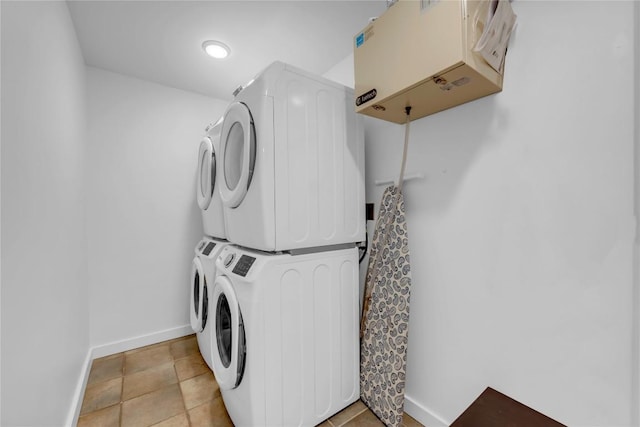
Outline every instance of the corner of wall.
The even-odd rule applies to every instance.
[[[84,396],[90,373],[93,359],[99,358],[164,341],[189,335],[193,333],[189,324],[179,327],[160,331],[149,334],[89,348],[81,369],[74,392],[65,424],[66,427],[72,427],[77,425],[83,401]]]
[[[430,409],[423,406],[410,396],[409,395],[405,395],[404,409],[406,413],[425,426],[432,427],[446,427],[450,425],[450,422],[445,421],[444,418]]]
[[[337,82],[351,88],[355,88],[354,74],[353,53],[351,53],[344,58],[344,59],[337,63],[323,75],[324,77]]]
[[[1,248],[1,244],[0,247],[0,287],[1,285],[2,269],[2,265],[1,261],[2,259]],[[0,93],[2,92],[1,87],[1,73],[2,67],[1,54],[0,57]],[[2,395],[2,379],[1,368],[0,371],[0,395]],[[1,215],[1,208],[0,211],[0,241],[2,240]],[[0,105],[0,131],[2,127],[2,122],[1,118],[2,114],[1,102]],[[0,423],[2,419],[2,403],[0,398]],[[1,358],[2,350],[1,339],[0,341],[0,367],[1,365]],[[2,12],[2,5],[0,2],[0,22],[1,24]],[[0,165],[1,163],[1,141],[2,139],[0,135]],[[1,199],[1,173],[0,175],[0,201]],[[2,306],[1,295],[0,291],[0,307]],[[0,317],[0,332],[1,330],[1,315]],[[1,44],[1,33],[0,31],[0,46]]]
[[[92,356],[96,358],[102,357],[142,347],[177,338],[193,334],[190,324],[182,326],[154,332],[149,334],[142,335],[104,344],[98,345],[91,348]]]
[[[633,282],[632,319],[633,323],[632,332],[633,347],[632,360],[632,379],[631,408],[632,412],[631,417],[632,425],[640,425],[640,221],[640,121],[637,116],[640,111],[640,84],[636,78],[634,92],[634,108],[635,112],[634,133],[634,200],[635,232],[635,240],[633,256]],[[634,60],[635,76],[640,75],[640,2],[634,2],[634,43],[635,47]]]
[[[93,349],[89,348],[81,369],[81,371],[72,397],[71,404],[65,424],[66,427],[72,427],[77,425],[80,412],[82,406],[83,398],[89,376],[93,358]]]

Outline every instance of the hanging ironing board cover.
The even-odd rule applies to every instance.
[[[360,379],[361,397],[364,403],[388,426],[400,426],[402,422],[404,400],[406,357],[408,334],[409,308],[411,277],[407,230],[403,196],[395,186],[389,186],[384,192],[371,248],[366,280],[366,286],[371,288],[371,298],[364,322],[364,332],[361,342],[361,362]]]

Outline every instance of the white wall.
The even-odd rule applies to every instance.
[[[2,2],[2,46],[2,164],[2,308],[2,425],[52,426],[65,424],[89,344],[85,216],[84,206],[85,100],[85,67],[65,2]]]
[[[0,243],[0,310],[2,306],[2,294],[1,290],[2,276],[2,246]],[[0,336],[0,396],[2,395],[2,341]],[[2,157],[1,152],[2,141],[1,132],[2,125],[1,112],[2,110],[0,101],[0,166]],[[1,46],[0,48],[0,95],[2,92],[2,81],[1,77],[2,63]],[[2,19],[2,8],[0,4],[0,47],[2,43],[1,21]],[[0,204],[0,241],[1,243],[2,229],[1,201]],[[2,421],[2,401],[0,397],[0,424]],[[1,189],[2,185],[1,172],[1,166],[0,169],[0,201],[1,199]],[[0,315],[0,335],[2,330],[1,313]]]
[[[632,401],[636,402],[633,421],[633,425],[640,425],[640,228],[637,223],[640,219],[640,168],[637,166],[640,165],[640,122],[637,118],[640,107],[640,82],[638,78],[640,75],[640,2],[635,2],[635,73],[636,78],[635,85],[635,110],[636,114],[635,125],[635,166],[634,171],[635,175],[634,179],[635,185],[635,203],[636,229],[634,265],[634,298],[632,303],[636,307],[633,313],[634,317],[633,324],[635,327],[633,331],[634,355],[633,359],[635,363],[633,372],[634,384],[632,392]]]
[[[450,423],[489,385],[562,422],[575,426],[630,426],[635,403],[632,399],[633,349],[633,261],[634,118],[634,55],[633,2],[563,2],[517,1],[512,4],[519,22],[507,59],[503,93],[413,122],[407,173],[422,172],[426,179],[406,183],[405,192],[413,274],[407,381],[407,411],[429,426]],[[366,119],[367,200],[378,202],[382,192],[372,181],[399,173],[404,127],[374,119]],[[325,75],[347,84],[351,78],[342,62]]]
[[[203,235],[201,218],[195,199],[195,180],[198,148],[206,125],[220,117],[227,106],[226,102],[89,67],[88,72],[88,222],[91,329],[91,346],[105,346],[116,342],[178,329],[188,324],[188,287],[191,263],[195,246]]]

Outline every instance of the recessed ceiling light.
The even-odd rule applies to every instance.
[[[227,57],[230,53],[230,48],[226,45],[218,41],[208,40],[203,43],[202,46],[203,50],[210,56],[217,59],[223,59]]]

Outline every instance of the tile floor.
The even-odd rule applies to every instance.
[[[227,414],[214,376],[200,355],[195,335],[180,338],[94,360],[91,369],[78,422],[78,427],[145,427],[149,426],[164,427],[217,427],[234,426]],[[362,402],[358,401],[323,423],[319,427],[370,427],[384,426]],[[405,414],[404,426],[409,427],[421,426],[417,421]]]

